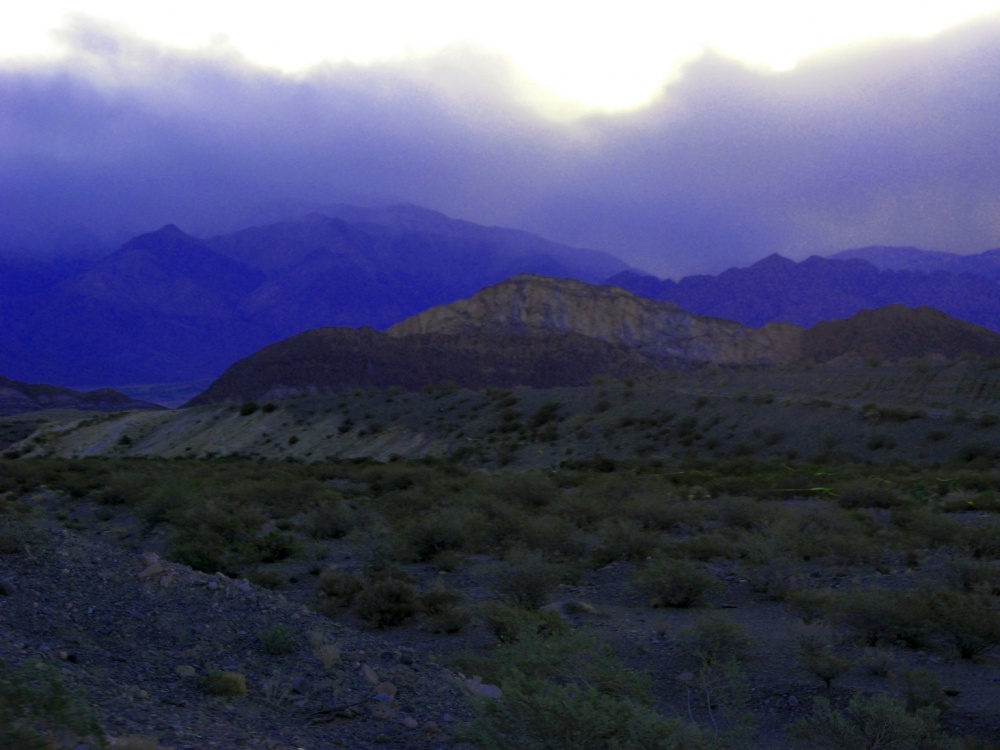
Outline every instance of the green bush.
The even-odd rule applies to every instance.
[[[733,659],[740,661],[748,659],[752,652],[752,642],[744,627],[737,623],[726,620],[718,616],[709,616],[698,621],[681,633],[680,639],[687,647],[690,653],[703,665],[717,664]]]
[[[7,750],[46,750],[64,746],[73,747],[81,743],[93,743],[95,747],[106,748],[107,743],[101,726],[82,694],[67,687],[55,668],[39,663],[29,663],[19,668],[12,668],[0,660],[0,746]]]
[[[387,578],[367,584],[355,598],[355,612],[363,619],[379,629],[398,625],[413,617],[420,611],[421,605],[418,592],[412,585],[393,578]]]
[[[498,649],[493,660],[494,673],[487,675],[502,688],[502,700],[478,699],[477,714],[468,732],[468,739],[484,750],[689,750],[704,747],[696,729],[658,714],[651,706],[650,680],[648,676],[625,667],[616,660],[607,646],[587,632],[562,631],[546,636],[535,631],[526,633],[521,639]]]
[[[555,582],[555,577],[549,565],[537,560],[529,560],[514,565],[500,573],[493,586],[495,592],[504,601],[514,606],[528,610],[536,610],[546,604]]]
[[[295,631],[287,625],[279,623],[268,627],[258,633],[262,649],[269,655],[280,655],[294,652],[297,648],[298,637]]]
[[[835,489],[838,504],[843,508],[849,509],[858,508],[890,508],[900,505],[902,500],[893,488],[886,483],[867,480],[857,480],[839,485]]]
[[[666,607],[685,608],[695,606],[710,592],[717,587],[716,579],[696,565],[685,560],[671,559],[657,559],[645,565],[635,576],[635,586],[647,596],[652,607]]]
[[[336,607],[348,607],[364,586],[364,582],[359,576],[339,569],[336,565],[331,565],[320,574],[318,583],[320,592],[325,595],[331,604]]]
[[[208,671],[201,681],[202,688],[207,694],[225,697],[245,697],[247,693],[246,677],[238,672],[213,669]]]
[[[857,750],[861,748],[897,748],[909,750],[951,750],[959,747],[956,743],[942,734],[938,724],[938,713],[933,709],[927,708],[914,712],[908,711],[903,702],[884,694],[879,694],[869,698],[858,694],[851,700],[845,712],[832,708],[827,700],[817,697],[812,714],[793,723],[789,728],[789,734],[795,743],[795,747],[804,750]]]

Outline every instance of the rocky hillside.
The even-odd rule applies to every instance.
[[[541,387],[588,384],[596,376],[637,377],[652,375],[657,367],[637,351],[576,333],[539,330],[519,333],[498,331],[451,334],[428,333],[394,337],[369,329],[329,329],[308,331],[265,348],[231,366],[203,393],[187,405],[279,397],[300,392],[395,386],[411,389],[448,382],[467,388],[522,385]]]
[[[467,388],[524,386],[545,387],[585,385],[597,377],[644,377],[662,370],[709,365],[751,367],[784,366],[803,361],[823,363],[849,355],[858,360],[874,356],[890,361],[934,355],[950,360],[962,355],[1000,357],[1000,336],[926,308],[914,310],[898,306],[862,313],[847,321],[837,321],[807,329],[787,324],[770,324],[756,330],[731,321],[689,314],[675,305],[641,298],[616,287],[594,286],[571,280],[522,275],[488,288],[469,299],[428,310],[380,333],[369,329],[318,329],[284,340],[237,362],[189,405],[277,398],[296,393],[396,386],[411,390],[448,382]]]
[[[930,307],[908,308],[901,305],[891,305],[874,310],[865,310],[846,320],[838,320],[819,323],[807,331],[803,340],[803,358],[819,362],[825,362],[848,353],[888,360],[931,357],[949,359],[972,355],[984,358],[1000,358],[1000,336],[985,328],[960,321]]]
[[[731,365],[758,365],[787,363],[798,359],[801,330],[790,325],[771,325],[754,330],[730,321],[693,315],[670,303],[660,303],[639,297],[617,287],[600,287],[569,280],[522,275],[489,288],[469,299],[431,309],[390,328],[388,334],[398,337],[429,333],[448,334],[500,331],[519,332],[550,331],[573,333],[635,350],[661,364],[708,363]]]

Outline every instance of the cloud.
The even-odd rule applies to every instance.
[[[693,61],[645,108],[625,113],[566,118],[538,106],[538,94],[504,58],[467,48],[452,48],[432,57],[368,65],[323,65],[295,77],[252,65],[230,49],[185,52],[164,48],[105,26],[80,20],[66,36],[67,56],[52,64],[0,68],[0,226],[8,246],[39,246],[50,242],[56,227],[79,226],[115,240],[171,222],[204,234],[266,219],[260,205],[310,205],[363,199],[413,202],[473,221],[520,227],[569,243],[611,251],[639,266],[669,275],[722,270],[778,251],[794,257],[867,244],[904,244],[969,253],[1000,245],[1000,152],[995,143],[995,123],[1000,120],[1000,17],[923,40],[887,43],[814,58],[783,74],[756,71],[710,52]]]

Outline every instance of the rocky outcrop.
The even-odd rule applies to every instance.
[[[749,365],[787,364],[801,357],[802,328],[788,324],[770,324],[759,329],[752,329],[732,321],[693,315],[668,302],[660,302],[638,297],[620,288],[607,286],[598,287],[571,280],[521,275],[486,289],[469,299],[433,308],[391,327],[386,333],[397,338],[423,334],[451,334],[554,331],[577,334],[634,350],[661,364],[686,363],[698,364]]]

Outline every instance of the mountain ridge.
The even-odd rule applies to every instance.
[[[333,392],[346,389],[398,387],[411,390],[448,382],[468,388],[525,386],[542,387],[582,385],[601,377],[651,377],[666,370],[705,367],[758,368],[876,357],[892,361],[922,357],[953,359],[960,356],[1000,357],[1000,335],[930,309],[891,306],[809,328],[777,323],[754,329],[732,321],[689,314],[673,304],[644,299],[618,287],[588,285],[578,281],[521,275],[487,288],[470,298],[430,309],[379,333],[370,329],[320,329],[306,332],[267,347],[233,364],[204,392],[186,405],[280,397],[309,392]]]

